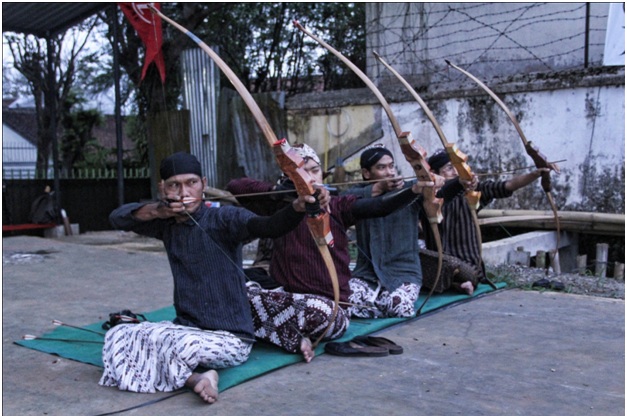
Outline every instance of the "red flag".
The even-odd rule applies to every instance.
[[[147,4],[152,4],[156,9],[160,10],[160,3],[117,3],[136,31],[146,47],[145,60],[142,72],[141,79],[143,80],[146,74],[147,69],[152,62],[155,63],[160,74],[162,83],[165,83],[165,67],[162,49],[162,34],[161,19],[153,14]]]

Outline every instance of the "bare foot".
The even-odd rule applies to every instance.
[[[461,289],[465,291],[468,295],[472,296],[472,295],[474,292],[474,288],[471,281],[466,281],[460,285]]]
[[[313,349],[312,344],[309,338],[303,337],[301,341],[300,348],[304,358],[307,363],[308,363],[314,358],[315,354],[314,350]]]
[[[185,384],[187,387],[192,388],[194,392],[198,394],[204,401],[210,404],[215,403],[218,397],[218,381],[219,377],[217,372],[214,370],[210,370],[203,373],[193,373],[187,380]]]

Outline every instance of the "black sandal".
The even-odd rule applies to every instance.
[[[330,342],[326,344],[324,348],[325,352],[334,355],[348,357],[381,357],[386,356],[390,353],[387,348],[372,346],[362,342],[353,340],[346,342]]]
[[[386,338],[381,337],[367,336],[359,336],[352,339],[355,341],[361,342],[365,344],[377,347],[381,347],[386,348],[389,352],[389,354],[398,355],[403,353],[403,347],[398,345],[392,341]]]

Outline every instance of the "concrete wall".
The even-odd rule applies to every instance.
[[[613,86],[600,86],[593,88],[579,88],[568,90],[540,91],[507,95],[505,102],[517,117],[527,139],[533,141],[549,161],[566,160],[559,163],[561,174],[552,176],[557,206],[578,208],[585,211],[624,212],[625,118],[624,89]],[[437,103],[440,124],[449,141],[458,144],[461,150],[468,154],[471,166],[475,172],[500,172],[534,164],[525,152],[520,138],[513,125],[504,112],[489,98],[474,97],[450,99]],[[394,104],[393,109],[404,129],[411,131],[416,139],[431,153],[442,146],[434,129],[414,102]],[[491,207],[543,209],[546,202],[539,186],[520,189],[518,197]],[[608,196],[618,194],[609,207],[600,200],[593,206],[581,206],[581,201],[594,199],[590,193],[598,193]],[[386,138],[394,134],[389,126],[386,130]],[[402,171],[410,172],[408,167]]]
[[[494,88],[519,121],[526,138],[535,143],[549,161],[567,159],[559,163],[561,175],[552,175],[557,205],[560,209],[617,213],[624,213],[625,119],[624,86],[624,68],[615,73],[593,74],[581,73],[557,76],[561,81],[549,80],[529,82],[513,79]],[[391,124],[370,90],[344,91],[344,101],[337,101],[337,92],[309,94],[293,97],[287,101],[289,138],[291,142],[305,142],[313,146],[322,157],[326,168],[333,168],[338,154],[345,158],[347,171],[358,171],[358,157],[364,146],[380,141],[394,152],[402,174],[410,176],[411,170],[401,154]],[[508,117],[484,91],[472,88],[444,91],[422,96],[440,124],[449,142],[455,143],[470,157],[469,162],[474,172],[497,172],[533,165],[524,151],[521,140]],[[403,130],[411,131],[415,139],[431,154],[442,146],[434,129],[416,102],[406,94],[390,91],[391,107]],[[514,197],[492,204],[489,208],[532,209],[550,209],[539,184],[518,191]]]

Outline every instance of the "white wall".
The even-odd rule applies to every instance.
[[[3,123],[2,128],[2,143],[3,147],[2,158],[2,166],[3,170],[23,170],[34,171],[36,166],[37,152],[37,148],[19,134]]]
[[[549,161],[566,160],[559,163],[561,174],[552,176],[555,197],[560,209],[574,207],[583,202],[590,206],[580,206],[577,210],[592,211],[617,212],[616,203],[624,214],[625,119],[624,88],[613,86],[508,94],[503,100],[515,114],[526,137],[536,145]],[[506,114],[488,97],[487,101],[480,100],[472,106],[467,98],[446,99],[435,103],[428,103],[449,142],[454,143],[469,156],[469,164],[475,173],[496,172],[533,165],[532,160],[526,155],[520,137]],[[426,149],[429,155],[443,147],[435,131],[417,102],[404,102],[390,105],[402,129],[411,132],[416,141]],[[516,193],[514,197],[494,203],[490,208],[531,209],[550,209],[538,182],[536,186],[532,185]],[[382,118],[384,136],[380,141],[392,150],[403,174],[408,176],[413,172],[401,153],[389,120],[384,114]],[[594,201],[599,198],[609,198],[614,194],[614,210],[608,210]],[[346,161],[354,166],[358,159],[358,153]],[[512,175],[503,175],[491,178],[507,179]],[[432,105],[437,107],[437,113],[433,110]]]

